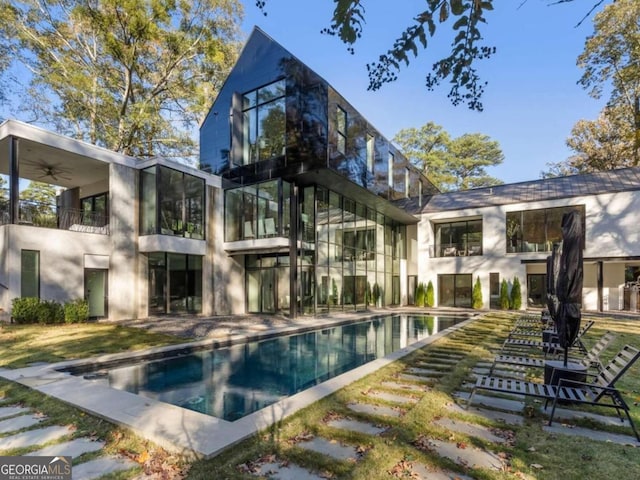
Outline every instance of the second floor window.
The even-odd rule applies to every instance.
[[[249,164],[279,156],[284,155],[286,126],[285,122],[285,79],[273,83],[247,93],[243,97],[243,164]]]
[[[561,225],[563,215],[573,210],[579,211],[582,220],[583,238],[582,242],[584,249],[585,227],[585,205],[579,205],[571,206],[507,212],[505,229],[508,253],[521,252],[551,252],[554,243],[562,242],[562,234]]]
[[[442,223],[434,224],[435,236],[435,257],[459,256],[482,255],[482,219],[470,220]]]

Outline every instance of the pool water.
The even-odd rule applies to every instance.
[[[205,350],[156,360],[109,368],[106,376],[111,387],[123,390],[230,421],[238,419],[296,393],[416,342],[466,319],[462,317],[415,315],[391,315],[361,322],[209,350]]]

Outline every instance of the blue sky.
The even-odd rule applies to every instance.
[[[425,0],[402,0],[394,2],[366,2],[366,22],[364,34],[355,47],[355,55],[350,54],[338,38],[320,34],[321,29],[329,24],[333,10],[333,1],[268,0],[266,18],[254,5],[254,0],[246,0],[243,30],[248,34],[256,24],[329,82],[384,135],[390,139],[401,129],[421,126],[430,121],[440,125],[453,136],[469,133],[482,133],[499,142],[505,156],[504,163],[488,172],[508,183],[538,179],[547,162],[562,161],[572,154],[564,143],[574,124],[581,119],[595,119],[607,99],[593,100],[577,82],[583,72],[576,65],[576,59],[583,50],[585,38],[593,32],[591,19],[576,28],[591,3],[578,1],[551,6],[544,0],[496,0],[497,11],[487,12],[483,33],[486,43],[498,47],[494,57],[478,63],[477,67],[483,79],[489,82],[484,95],[484,112],[471,111],[465,106],[453,107],[446,97],[448,90],[447,84],[430,93],[424,86],[424,79],[438,52],[447,52],[451,39],[449,27],[440,30],[447,36],[432,41],[433,53],[420,52],[419,57],[400,73],[399,79],[376,92],[367,91],[366,64],[385,52],[414,16],[425,4]]]

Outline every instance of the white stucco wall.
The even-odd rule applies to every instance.
[[[633,191],[548,201],[523,203],[423,214],[418,226],[417,257],[418,281],[427,283],[430,279],[436,289],[436,302],[438,298],[437,274],[472,274],[474,282],[479,275],[482,284],[484,307],[489,308],[489,272],[500,273],[500,280],[505,279],[511,283],[516,275],[521,282],[523,309],[527,304],[527,274],[544,273],[547,267],[543,262],[550,252],[506,253],[506,212],[578,205],[585,205],[586,217],[586,241],[585,256],[584,309],[597,309],[597,269],[593,259],[604,259],[603,274],[604,283],[603,296],[604,309],[619,309],[622,301],[619,287],[624,284],[625,257],[640,257],[640,229],[638,225],[637,205],[640,201],[640,192]],[[483,218],[483,256],[433,258],[435,241],[433,224],[475,218]],[[542,263],[523,263],[523,261],[538,261]]]
[[[111,253],[110,238],[106,235],[43,228],[25,225],[5,225],[0,228],[3,233],[0,237],[7,240],[3,250],[4,254],[3,282],[10,290],[3,289],[1,308],[10,312],[12,298],[19,297],[21,288],[21,250],[34,250],[39,252],[40,260],[40,298],[62,302],[84,297],[84,268],[85,254],[97,255],[109,257]]]

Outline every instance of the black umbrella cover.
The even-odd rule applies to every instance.
[[[563,242],[559,268],[557,286],[558,308],[556,325],[558,330],[559,342],[566,351],[576,338],[580,326],[583,282],[582,222],[579,212],[573,211],[564,214],[562,220],[562,226]]]

